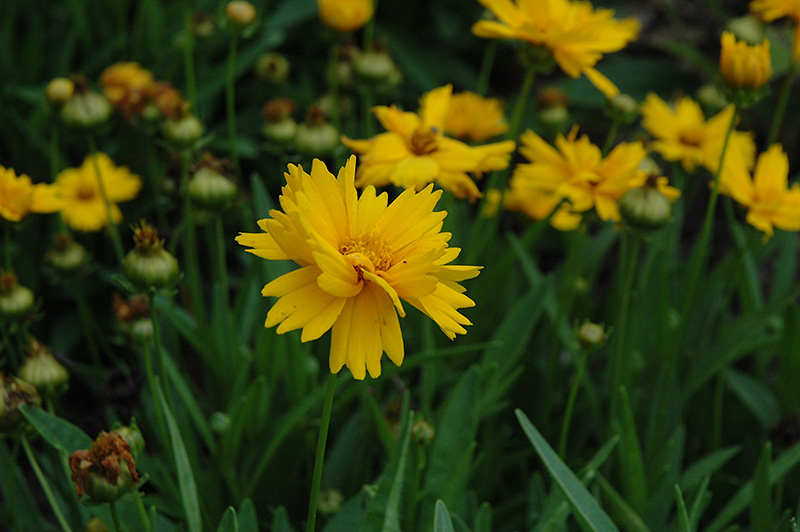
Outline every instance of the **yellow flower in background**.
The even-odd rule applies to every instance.
[[[401,111],[395,107],[377,106],[373,110],[377,118],[388,131],[370,139],[356,140],[343,137],[341,141],[359,155],[360,166],[356,186],[383,186],[391,183],[406,188],[420,190],[430,183],[435,181],[459,198],[468,198],[473,201],[481,196],[479,189],[467,173],[477,174],[506,168],[515,145],[513,140],[478,146],[471,146],[443,135],[445,120],[451,100],[452,86],[448,85],[427,93],[421,100],[421,110],[419,114]]]
[[[271,260],[292,260],[301,267],[268,283],[261,294],[279,298],[268,313],[265,327],[277,326],[278,334],[302,328],[301,342],[315,340],[332,328],[329,369],[337,374],[345,364],[356,379],[363,379],[367,372],[374,378],[380,375],[383,352],[399,367],[404,357],[404,347],[398,316],[405,317],[404,300],[431,318],[450,339],[467,332],[463,326],[472,324],[457,309],[475,306],[458,282],[478,276],[480,267],[450,265],[461,250],[447,246],[451,234],[440,232],[447,212],[433,210],[442,193],[429,185],[419,192],[407,189],[389,205],[387,193],[378,194],[373,186],[366,187],[359,198],[355,188],[355,156],[351,157],[335,178],[321,161],[314,160],[310,175],[298,166],[290,165],[280,199],[281,210],[270,210],[270,217],[257,222],[264,233],[242,233],[235,239],[256,256]]]
[[[750,46],[746,41],[737,41],[733,33],[726,31],[722,34],[721,43],[720,70],[724,79],[731,87],[747,89],[758,89],[767,83],[772,75],[772,70],[769,40],[764,40],[761,44]]]
[[[137,62],[120,62],[110,66],[104,70],[100,77],[100,81],[103,87],[103,94],[115,107],[124,100],[137,97],[144,98],[145,94],[156,83],[151,72],[143,68]]]
[[[496,98],[485,98],[473,92],[465,91],[451,96],[448,110],[444,123],[444,131],[455,138],[467,139],[473,142],[481,142],[504,133],[510,129],[505,119],[500,101]],[[424,109],[420,109],[420,114],[425,114]]]
[[[53,185],[39,184],[33,184],[30,178],[24,174],[16,175],[14,169],[0,166],[0,217],[11,222],[18,222],[31,212],[38,213],[47,213],[59,211],[61,204],[56,194],[56,189]]]
[[[686,171],[693,172],[698,165],[703,166],[713,173],[717,170],[725,136],[735,108],[730,105],[706,121],[699,104],[690,98],[685,97],[676,102],[673,109],[656,95],[650,93],[641,107],[642,117],[642,126],[657,139],[650,144],[651,148],[660,153],[666,161],[680,161]],[[755,145],[751,133],[734,131],[731,135],[726,153],[726,165],[733,157],[740,156],[748,168],[752,168],[755,155]]]
[[[106,208],[97,175],[95,162],[89,154],[79,168],[67,168],[59,174],[56,181],[63,204],[61,214],[68,226],[78,231],[99,231],[109,223]],[[105,153],[97,153],[97,159],[104,188],[111,206],[111,213],[114,223],[121,221],[122,215],[117,203],[127,201],[136,197],[142,185],[140,178],[131,173],[127,167],[117,167]]]
[[[343,32],[353,31],[362,27],[372,18],[374,11],[372,0],[319,0],[317,1],[320,18],[324,24],[333,29]]]
[[[478,21],[471,30],[477,37],[521,40],[547,48],[561,69],[571,77],[576,78],[583,74],[608,98],[616,96],[620,91],[610,80],[594,68],[604,53],[619,51],[637,36],[640,29],[639,22],[631,18],[619,20],[614,18],[614,11],[607,9],[594,9],[590,3],[585,1],[553,0],[478,0],[497,17],[496,21]]]
[[[772,236],[775,227],[789,231],[800,231],[800,185],[794,183],[789,189],[788,184],[789,162],[780,144],[775,144],[758,157],[752,179],[746,166],[740,162],[726,166],[720,177],[719,192],[729,196],[749,210],[745,220],[757,229],[765,232],[765,238]]]
[[[757,15],[763,20],[767,22],[771,22],[779,18],[788,17],[792,19],[795,25],[792,52],[793,61],[797,62],[800,58],[800,1],[796,0],[754,0],[749,4],[750,11]]]

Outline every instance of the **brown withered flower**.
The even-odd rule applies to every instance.
[[[69,464],[72,472],[71,479],[75,482],[77,494],[79,501],[85,494],[94,502],[101,503],[114,501],[132,489],[139,482],[139,476],[135,468],[135,462],[129,446],[120,434],[113,432],[101,432],[93,444],[91,450],[77,450],[70,457]]]

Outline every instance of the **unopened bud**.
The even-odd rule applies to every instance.
[[[27,314],[33,308],[35,300],[33,292],[29,289],[19,284],[16,275],[10,272],[0,272],[0,318],[12,319],[21,317]]]
[[[606,334],[602,325],[586,321],[578,328],[577,337],[579,342],[585,349],[602,346],[606,339]]]
[[[636,228],[647,230],[657,229],[667,224],[671,218],[671,202],[656,186],[646,185],[627,191],[618,202],[620,213],[627,223]]]
[[[134,240],[136,245],[123,260],[122,271],[127,278],[137,289],[144,290],[151,288],[162,288],[170,285],[178,278],[179,270],[177,261],[163,246],[163,240],[158,239],[158,232],[151,226],[143,222],[139,226],[134,228]]]
[[[398,71],[397,67],[391,57],[383,50],[364,51],[358,55],[353,59],[352,64],[353,72],[362,82],[373,85],[383,85],[392,82]]]
[[[0,434],[14,432],[19,426],[23,420],[22,413],[18,410],[21,405],[26,404],[40,406],[41,400],[34,386],[21,379],[15,377],[7,378],[0,372]]]
[[[42,394],[50,394],[63,389],[68,380],[69,376],[66,368],[54,358],[50,350],[36,339],[31,336],[29,350],[29,355],[23,363],[18,372],[20,378],[31,384]]]
[[[44,260],[58,271],[67,274],[75,271],[87,261],[88,256],[84,247],[75,241],[66,233],[61,233],[54,236],[53,246],[45,255]]]
[[[294,141],[296,149],[302,154],[322,157],[331,153],[339,144],[339,133],[335,126],[327,121],[327,117],[323,111],[316,106],[310,110],[306,122],[298,126]]]
[[[125,442],[127,443],[134,458],[143,452],[145,447],[145,442],[141,431],[135,421],[131,421],[130,425],[121,425],[112,429],[112,432],[120,435]]]
[[[86,527],[86,532],[110,532],[109,530],[98,517],[93,517],[88,523]]]
[[[75,484],[78,497],[88,496],[92,503],[113,502],[133,489],[140,479],[135,469],[135,461],[130,448],[120,434],[101,432],[93,443],[91,450],[77,450],[70,456],[69,463],[72,472],[71,479]]]
[[[270,52],[262,55],[257,61],[255,66],[255,70],[258,76],[265,81],[270,84],[276,85],[282,83],[287,77],[290,70],[290,65],[288,59],[282,54],[275,52]]]
[[[318,500],[318,508],[321,513],[326,514],[333,514],[340,511],[344,502],[344,497],[340,491],[333,489],[328,489],[320,492]]]
[[[74,96],[75,86],[73,81],[67,78],[60,77],[52,80],[48,84],[45,90],[47,102],[54,107],[59,107]]]
[[[61,121],[67,126],[78,129],[90,130],[108,121],[112,113],[112,106],[104,96],[89,89],[88,85],[85,80],[78,78],[75,84],[75,92],[72,97],[63,103],[60,112]]]
[[[189,147],[202,137],[204,130],[202,122],[195,115],[187,114],[188,115],[168,119],[164,122],[163,129],[164,137],[171,143],[179,148],[184,148]]]
[[[189,182],[187,192],[192,201],[202,207],[211,210],[216,210],[224,207],[236,196],[237,188],[233,182],[218,171],[212,168],[204,167],[195,172]]]
[[[415,441],[420,444],[428,444],[435,438],[435,431],[432,425],[423,419],[417,419],[411,427],[411,435],[414,440]]]
[[[617,95],[608,100],[609,112],[612,117],[624,124],[629,124],[633,122],[638,118],[640,111],[638,102],[633,98],[626,94],[617,94]]]
[[[225,8],[225,14],[231,26],[235,30],[240,30],[254,23],[256,18],[256,8],[249,2],[241,0],[235,0],[228,3]]]

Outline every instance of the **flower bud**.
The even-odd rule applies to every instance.
[[[177,261],[163,246],[164,241],[159,239],[157,231],[143,221],[140,226],[134,228],[134,240],[136,244],[134,248],[123,260],[122,269],[123,273],[134,286],[142,291],[152,287],[157,289],[168,286],[178,279],[179,269]]]
[[[112,433],[119,434],[126,443],[127,443],[134,458],[143,452],[145,447],[145,442],[141,431],[135,421],[131,421],[131,425],[121,425],[112,429]]]
[[[31,336],[28,357],[23,363],[18,372],[19,377],[32,385],[42,394],[49,394],[63,389],[67,383],[69,376],[66,368],[54,358],[50,350],[36,339]]]
[[[193,35],[201,39],[205,39],[211,37],[216,31],[216,23],[213,17],[206,12],[202,11],[197,11],[192,14],[191,21],[191,27]]]
[[[88,523],[86,527],[86,532],[110,532],[109,530],[98,517],[93,517]]]
[[[721,37],[720,71],[731,93],[728,97],[729,101],[735,102],[739,105],[747,107],[753,105],[760,95],[759,89],[767,83],[772,75],[772,69],[769,40],[765,39],[761,44],[750,46],[744,41],[737,41],[734,35],[726,30]]]
[[[230,416],[223,412],[217,411],[212,414],[209,421],[211,429],[217,434],[224,434],[230,427],[232,422]]]
[[[372,18],[374,11],[373,4],[373,0],[318,0],[319,17],[325,25],[335,30],[342,32],[346,32],[353,31],[362,27]]]
[[[237,188],[233,182],[218,171],[209,167],[203,167],[194,173],[188,184],[187,192],[191,200],[200,206],[209,210],[217,210],[224,207],[236,196]]]
[[[671,220],[671,202],[658,188],[649,184],[626,191],[618,203],[620,213],[624,220],[633,227],[645,230],[655,230],[665,225]]]
[[[306,122],[298,126],[294,141],[296,149],[302,154],[323,157],[331,153],[340,143],[338,130],[331,123],[327,121],[327,116],[322,110],[315,106],[309,112]]]
[[[417,419],[411,427],[411,435],[414,441],[420,444],[428,444],[435,438],[435,431],[432,425],[423,419]]]
[[[71,479],[75,484],[79,501],[85,495],[94,503],[113,502],[131,490],[139,480],[139,476],[135,469],[135,461],[131,453],[131,449],[120,434],[113,432],[101,432],[93,443],[91,450],[77,450],[70,457],[69,464],[72,472]]]
[[[399,71],[393,60],[385,51],[379,49],[377,50],[365,51],[354,57],[352,63],[353,73],[364,83],[371,85],[390,85],[394,84]]]
[[[327,515],[336,513],[340,511],[344,502],[344,497],[340,491],[333,489],[328,489],[320,492],[318,499],[318,508],[321,513]]]
[[[73,273],[87,261],[88,256],[84,247],[75,241],[66,233],[59,233],[54,237],[53,246],[45,255],[44,260],[58,271],[65,274]]]
[[[189,147],[202,137],[204,130],[202,122],[195,116],[191,114],[187,114],[183,116],[172,118],[168,118],[163,125],[163,133],[165,138],[177,148],[185,148]]]
[[[225,14],[232,29],[236,31],[240,31],[248,26],[252,25],[256,19],[256,9],[251,3],[243,0],[235,0],[228,3],[225,8]]]
[[[19,426],[23,419],[22,413],[19,411],[19,407],[24,404],[36,405],[37,406],[41,405],[41,400],[34,386],[21,379],[15,377],[7,378],[0,372],[0,434],[14,432]]]
[[[283,145],[288,143],[294,139],[297,129],[297,124],[292,117],[295,107],[294,102],[288,99],[274,99],[267,103],[262,110],[262,115],[265,121],[262,132],[266,139],[277,144]]]
[[[577,332],[577,338],[579,342],[584,349],[599,347],[605,343],[607,337],[603,326],[592,322],[586,321],[579,328]]]
[[[260,56],[255,65],[255,70],[258,76],[269,84],[276,85],[282,83],[288,76],[290,69],[290,65],[288,59],[282,54],[275,52],[269,52]]]
[[[46,87],[45,93],[47,102],[53,107],[59,107],[74,96],[75,86],[73,81],[67,78],[59,77],[50,81]]]
[[[89,89],[88,83],[79,77],[75,82],[75,92],[72,97],[63,103],[60,112],[61,121],[67,126],[78,129],[90,130],[108,121],[112,113],[112,106],[105,97]]]
[[[16,275],[10,272],[0,272],[0,318],[12,319],[21,317],[27,314],[33,307],[35,299],[32,291],[26,287],[19,284]]]

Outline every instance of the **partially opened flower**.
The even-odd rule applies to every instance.
[[[795,26],[792,50],[792,57],[795,62],[800,58],[800,3],[796,0],[753,0],[749,6],[750,10],[755,14],[759,15],[762,20],[769,22],[785,17],[790,17],[793,21]]]
[[[47,213],[59,211],[61,203],[57,195],[56,187],[44,184],[33,184],[31,178],[21,173],[18,177],[12,168],[7,169],[0,165],[0,217],[12,222],[18,222],[31,212],[38,213]]]
[[[555,0],[478,0],[496,16],[498,20],[485,20],[477,22],[471,30],[479,37],[521,40],[546,48],[564,72],[575,79],[583,73],[605,95],[610,98],[618,94],[619,90],[611,81],[594,68],[604,53],[619,51],[637,36],[640,28],[639,22],[631,18],[617,20],[612,9],[594,9],[588,1]]]
[[[775,144],[758,157],[752,179],[746,166],[740,161],[727,165],[720,177],[719,192],[729,196],[749,210],[745,220],[757,229],[763,231],[766,239],[772,235],[775,227],[789,231],[800,231],[800,186],[797,182],[788,187],[789,162],[780,144]]]
[[[373,109],[377,118],[388,131],[370,139],[354,140],[344,137],[341,141],[359,155],[360,164],[356,185],[360,187],[368,185],[381,186],[391,183],[406,188],[420,190],[428,184],[435,181],[458,197],[474,200],[480,197],[481,193],[469,173],[477,174],[506,168],[515,145],[513,140],[478,146],[470,146],[460,141],[444,136],[445,120],[450,104],[452,86],[448,85],[431,91],[422,98],[420,114],[401,111],[395,107],[380,106]]]
[[[764,40],[761,44],[750,46],[746,41],[737,41],[733,33],[727,31],[722,34],[721,43],[720,70],[723,77],[730,87],[745,89],[758,89],[768,82],[772,74],[772,70],[769,40]]]
[[[713,173],[718,169],[724,139],[735,108],[730,105],[706,121],[699,104],[688,97],[681,98],[672,108],[655,94],[650,93],[642,107],[642,126],[656,138],[650,145],[652,149],[660,153],[666,161],[680,161],[686,171],[693,172],[698,165],[703,166]],[[726,153],[726,163],[734,157],[731,153],[739,154],[748,167],[752,169],[755,153],[755,145],[751,133],[745,132],[733,131],[731,135]]]
[[[98,178],[97,167],[99,167],[101,180],[110,203],[112,220],[117,223],[123,218],[117,203],[127,201],[136,197],[142,185],[141,180],[126,167],[117,167],[105,153],[97,153],[95,162],[90,154],[80,167],[64,169],[57,177],[57,184],[63,204],[61,212],[66,224],[78,231],[99,231],[109,223],[107,212],[101,189],[101,182]]]
[[[451,234],[440,232],[446,212],[432,210],[442,194],[430,185],[419,192],[408,189],[389,204],[386,192],[378,195],[374,187],[367,185],[359,199],[355,187],[355,157],[351,157],[335,178],[320,160],[315,160],[310,175],[299,166],[290,165],[280,199],[281,210],[270,210],[270,217],[257,222],[264,233],[243,233],[235,239],[257,256],[272,260],[292,260],[301,267],[268,283],[261,294],[279,298],[268,313],[265,327],[277,326],[278,334],[302,328],[302,342],[315,340],[332,328],[329,369],[336,374],[345,364],[356,379],[363,379],[367,372],[373,377],[380,376],[382,353],[386,353],[395,364],[400,365],[404,357],[404,346],[398,316],[405,317],[404,301],[428,315],[450,339],[467,332],[463,326],[472,324],[457,309],[474,306],[458,282],[478,276],[480,267],[450,265],[461,250],[447,246]]]

